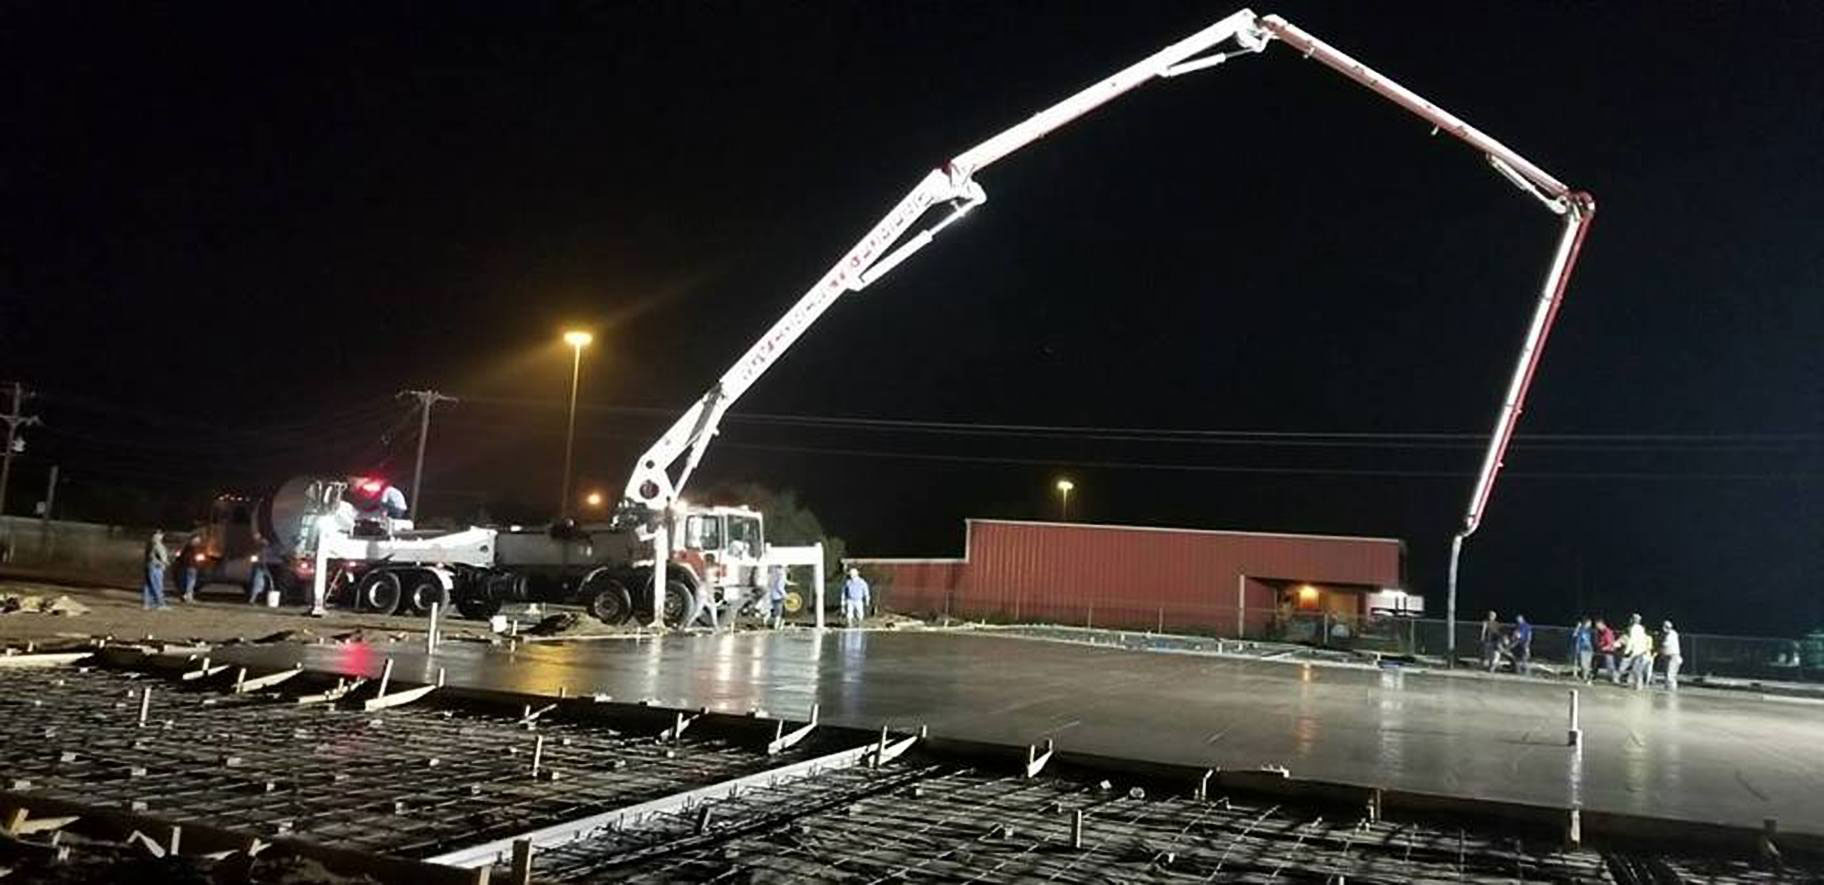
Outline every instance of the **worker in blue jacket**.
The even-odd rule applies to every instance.
[[[774,566],[770,571],[768,580],[767,605],[767,625],[775,629],[782,628],[787,584],[785,566]]]
[[[843,614],[846,627],[857,627],[865,621],[867,609],[870,598],[870,589],[868,584],[860,575],[858,569],[851,567],[848,571],[842,590]]]
[[[1512,649],[1516,674],[1525,674],[1529,671],[1530,661],[1531,641],[1533,637],[1533,629],[1523,615],[1517,615],[1512,632]]]

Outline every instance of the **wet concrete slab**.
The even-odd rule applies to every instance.
[[[219,660],[280,667],[302,660],[311,669],[376,676],[391,655],[397,680],[431,681],[441,666],[450,684],[524,692],[612,695],[614,699],[804,718],[815,702],[827,722],[869,728],[926,725],[942,736],[1016,744],[1054,738],[1061,749],[1157,761],[1239,769],[1282,765],[1295,776],[1471,797],[1570,806],[1752,826],[1777,817],[1781,829],[1824,834],[1824,706],[1715,691],[1635,692],[1602,684],[1582,689],[1582,751],[1567,747],[1568,686],[1521,680],[1130,651],[1006,637],[924,631],[751,633],[531,644],[512,651],[473,644],[444,644],[433,657],[411,644],[246,647],[220,650]]]

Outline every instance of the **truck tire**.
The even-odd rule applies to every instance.
[[[501,607],[500,601],[491,597],[478,581],[463,588],[456,598],[457,611],[465,618],[476,620],[488,620],[498,613]]]
[[[398,574],[388,570],[379,570],[364,576],[357,585],[356,600],[356,609],[383,614],[390,614],[397,610],[403,596],[403,588]]]
[[[674,629],[682,628],[687,620],[695,611],[695,597],[688,585],[681,581],[669,580],[667,584],[664,604],[663,621],[665,625]]]
[[[622,624],[632,618],[634,611],[631,596],[625,586],[618,580],[604,576],[589,580],[583,586],[581,594],[590,614],[597,619],[610,626]]]
[[[446,589],[433,573],[420,571],[407,574],[405,601],[411,611],[419,613],[428,613],[432,604],[436,604],[441,612],[449,612],[451,598],[450,591]]]

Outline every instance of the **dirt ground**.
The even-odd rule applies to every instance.
[[[49,600],[63,595],[89,609],[85,614],[49,614],[21,611],[0,614],[0,643],[16,646],[29,639],[38,642],[108,636],[123,640],[152,638],[173,643],[194,640],[216,644],[237,641],[276,640],[273,635],[291,631],[284,639],[309,642],[318,639],[400,639],[423,636],[429,626],[427,617],[383,616],[366,613],[333,610],[325,617],[310,617],[298,605],[273,609],[246,604],[239,587],[215,585],[199,590],[197,602],[187,604],[170,595],[171,608],[152,612],[142,609],[139,592],[122,589],[0,578],[0,596],[40,597]],[[445,638],[484,638],[492,635],[486,623],[454,618],[441,620]],[[599,623],[589,622],[599,630],[606,630]]]

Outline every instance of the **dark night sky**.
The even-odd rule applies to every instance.
[[[557,492],[567,359],[556,333],[576,321],[599,332],[585,363],[578,463],[585,482],[616,489],[634,455],[926,170],[1002,127],[1232,11],[1222,3],[123,4],[9,3],[0,9],[0,73],[7,83],[0,164],[0,379],[27,381],[46,422],[17,466],[10,510],[28,513],[51,459],[62,464],[70,507],[106,519],[134,487],[180,512],[216,489],[259,487],[294,472],[380,469],[406,476],[414,431],[396,389],[431,385],[466,399],[438,413],[427,480],[432,513],[548,511]],[[740,404],[696,486],[750,479],[797,489],[831,529],[867,555],[956,554],[967,515],[1046,516],[1052,477],[1077,479],[1076,513],[1097,521],[1401,536],[1409,542],[1411,582],[1440,608],[1444,557],[1556,232],[1556,219],[1488,170],[1478,155],[1278,44],[1204,74],[1152,84],[979,176],[990,202],[881,284],[839,304]],[[1287,4],[1269,7],[1463,116],[1597,199],[1601,210],[1488,519],[1465,553],[1465,603],[1562,623],[1580,603],[1669,615],[1695,631],[1793,632],[1820,624],[1824,571],[1824,307],[1824,178],[1817,156],[1824,137],[1824,9],[1815,4]],[[1348,445],[1149,434],[966,434],[835,426],[805,416],[1179,430],[1370,433]]]

